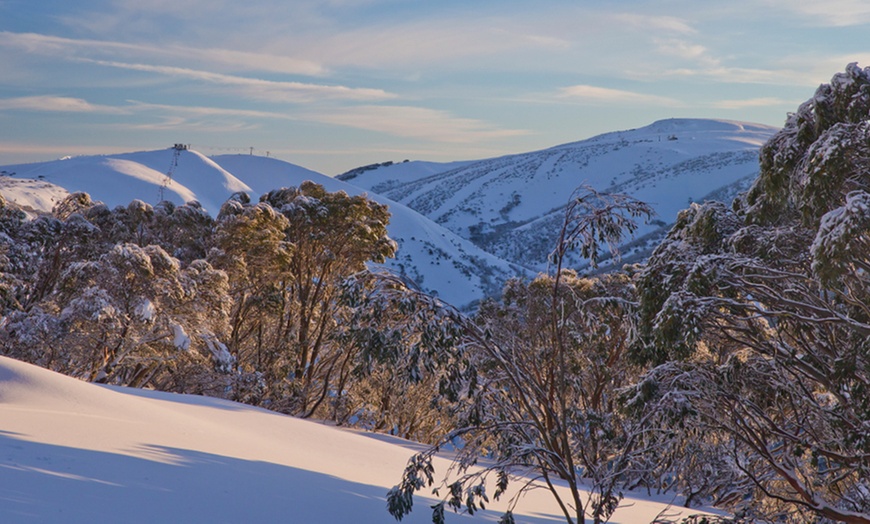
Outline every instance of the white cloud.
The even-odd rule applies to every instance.
[[[79,59],[82,61],[108,67],[152,73],[165,76],[191,79],[213,84],[229,86],[237,88],[240,94],[257,99],[278,102],[302,102],[327,99],[337,99],[363,101],[382,100],[394,98],[397,96],[380,89],[354,88],[338,85],[322,85],[298,82],[276,81],[238,76],[186,68],[88,59]]]
[[[870,51],[859,51],[852,54],[828,57],[817,60],[815,64],[814,70],[820,83],[829,81],[835,73],[844,71],[847,65],[854,62],[863,68],[870,66]]]
[[[0,154],[7,155],[12,159],[20,158],[24,161],[31,162],[33,156],[39,156],[45,158],[59,158],[70,155],[93,155],[122,153],[140,149],[142,145],[107,146],[103,144],[95,145],[38,143],[33,141],[23,142],[0,141]],[[32,158],[27,158],[28,154]]]
[[[244,110],[222,107],[192,106],[182,106],[146,103],[137,101],[128,101],[132,104],[129,108],[136,111],[143,112],[163,111],[175,114],[181,113],[192,116],[214,116],[248,118],[263,119],[294,120],[298,119],[284,112],[274,112],[251,110]]]
[[[708,50],[705,46],[687,41],[683,39],[671,38],[664,39],[659,38],[652,40],[656,45],[659,52],[666,55],[679,57],[685,59],[699,60],[710,63],[719,62],[708,57]]]
[[[721,100],[712,104],[713,107],[721,109],[740,109],[758,107],[784,106],[793,107],[798,106],[800,102],[789,101],[773,97],[764,97],[762,98],[757,98],[737,100]]]
[[[788,86],[814,86],[824,81],[824,77],[821,78],[808,67],[804,69],[777,68],[765,69],[718,66],[714,67],[678,68],[661,70],[654,74],[640,75],[639,78],[660,79],[669,77],[678,78],[699,78],[718,83],[729,84],[762,84]]]
[[[155,131],[193,131],[222,134],[247,131],[260,128],[257,124],[235,120],[217,119],[202,119],[190,118],[177,116],[164,116],[158,122],[135,123],[125,123],[121,125],[114,125],[114,127],[126,130]]]
[[[865,0],[827,0],[823,1],[813,0],[768,0],[769,3],[781,9],[793,12],[809,20],[812,25],[843,27],[863,25],[870,23],[870,4]]]
[[[528,131],[505,129],[501,129],[480,120],[456,117],[446,112],[427,108],[407,106],[370,106],[345,107],[333,112],[319,112],[300,115],[300,119],[385,133],[401,137],[407,137],[449,143],[465,143],[525,135]]]
[[[676,34],[694,34],[698,32],[686,19],[670,16],[651,16],[643,14],[627,13],[622,13],[613,15],[613,19],[618,23],[623,23],[647,31],[653,30]]]
[[[680,101],[671,98],[628,91],[587,85],[575,85],[560,89],[560,96],[566,98],[575,99],[586,103],[597,104],[603,103],[610,104],[627,104],[648,105],[672,107],[678,107],[683,105]]]
[[[217,47],[200,48],[188,46],[170,45],[160,46],[88,39],[73,39],[34,33],[19,33],[0,31],[0,46],[12,47],[34,54],[72,58],[106,58],[119,57],[143,61],[156,60],[172,60],[179,62],[207,63],[226,70],[243,71],[260,71],[311,76],[325,76],[328,72],[324,66],[309,60],[274,54],[225,49]]]
[[[0,99],[0,110],[22,110],[50,112],[92,113],[115,114],[123,114],[127,112],[124,109],[110,106],[92,104],[82,99],[78,98],[44,95],[46,96],[35,96]]]
[[[176,126],[194,129],[206,128],[219,120],[221,131],[229,126],[232,130],[255,128],[261,120],[280,120],[313,122],[378,132],[400,137],[430,140],[441,143],[460,144],[480,143],[489,140],[528,135],[528,131],[501,128],[479,120],[457,117],[447,112],[421,107],[385,105],[362,105],[299,113],[262,111],[221,107],[193,106],[179,106],[132,101],[124,109],[132,113],[154,115],[161,119],[158,123],[126,124],[139,129],[166,129]]]

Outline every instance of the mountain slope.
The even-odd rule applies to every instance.
[[[14,174],[15,179],[39,179],[59,186],[70,192],[81,191],[89,193],[93,199],[105,202],[109,206],[128,204],[131,200],[138,199],[152,204],[158,202],[162,193],[163,198],[180,204],[196,199],[210,212],[215,214],[229,195],[239,191],[251,192],[251,188],[205,156],[195,151],[167,149],[106,156],[89,156],[75,157],[57,161],[21,165],[3,166],[3,170]]]
[[[657,212],[657,221],[641,227],[637,235],[649,234],[674,220],[677,213],[692,201],[700,201],[712,194],[726,199],[758,175],[758,149],[777,129],[763,125],[716,120],[673,119],[660,121],[640,129],[610,133],[585,140],[538,151],[473,162],[423,177],[420,170],[403,163],[362,172],[352,179],[353,183],[405,204],[497,256],[535,270],[544,268],[570,195],[579,185],[588,185],[600,191],[625,193],[651,204]]]
[[[382,193],[403,183],[411,182],[422,178],[469,165],[472,161],[437,162],[419,161],[406,161],[399,164],[388,162],[366,166],[354,169],[335,177],[340,180],[354,184],[358,177],[365,175],[359,181],[365,180],[365,186],[375,192]]]
[[[154,151],[105,156],[90,156],[33,164],[3,166],[0,170],[14,175],[0,177],[0,192],[8,199],[28,208],[47,212],[64,194],[57,186],[70,192],[83,191],[110,206],[125,205],[136,198],[155,205],[161,197],[179,204],[192,200],[198,200],[208,212],[215,216],[223,203],[235,192],[245,191],[254,199],[275,188],[300,185],[304,180],[312,180],[330,191],[344,191],[350,194],[363,194],[364,190],[335,179],[277,159],[247,155],[226,155],[210,158],[191,150],[166,149]],[[386,266],[414,281],[423,289],[458,307],[466,308],[485,296],[498,293],[507,278],[520,274],[524,270],[499,259],[405,206],[378,195],[369,195],[375,200],[388,206],[392,216],[387,232],[400,245],[397,258],[387,261]]]

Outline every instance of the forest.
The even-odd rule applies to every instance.
[[[197,203],[149,205],[138,200],[112,210],[83,193],[72,194],[47,215],[33,216],[0,199],[0,353],[82,379],[100,383],[221,397],[293,415],[405,437],[430,445],[412,459],[388,497],[388,512],[399,520],[412,510],[414,492],[431,489],[442,501],[431,508],[434,523],[449,521],[448,510],[476,511],[516,482],[522,486],[513,508],[534,479],[548,486],[567,482],[571,498],[551,492],[567,523],[607,522],[627,489],[682,495],[687,506],[715,505],[730,512],[718,522],[870,523],[870,70],[851,65],[788,116],[784,128],[761,149],[759,179],[732,203],[707,202],[684,209],[665,239],[646,261],[603,273],[595,263],[631,235],[637,221],[649,218],[650,207],[629,197],[581,187],[571,198],[547,272],[532,280],[510,279],[500,296],[483,301],[474,313],[463,313],[377,267],[398,249],[386,232],[389,209],[364,197],[330,192],[313,183],[270,191],[254,203],[248,194],[235,194],[213,219]],[[453,472],[434,472],[430,459],[444,449],[457,453]],[[576,251],[590,261],[590,271],[562,267],[567,253]],[[514,522],[509,510],[500,522]]]

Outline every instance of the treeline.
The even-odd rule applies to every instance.
[[[473,512],[517,483],[510,508],[530,485],[512,475],[529,474],[549,486],[567,522],[607,522],[628,488],[682,495],[687,505],[714,504],[732,511],[731,522],[870,522],[870,70],[851,65],[790,116],[783,130],[762,148],[760,178],[730,207],[712,201],[686,209],[647,262],[603,275],[583,276],[561,265],[569,251],[578,250],[592,262],[634,229],[634,220],[649,216],[650,207],[626,197],[581,190],[572,197],[551,261],[552,271],[531,281],[510,280],[500,298],[484,301],[471,316],[409,288],[400,278],[365,268],[394,254],[396,246],[386,235],[388,209],[365,198],[327,192],[314,183],[270,192],[254,204],[242,193],[228,200],[214,220],[196,204],[149,206],[139,201],[111,210],[81,194],[72,195],[48,215],[29,220],[11,205],[0,206],[0,298],[3,310],[0,343],[3,353],[91,381],[224,397],[300,416],[311,416],[396,434],[433,444],[412,458],[399,484],[388,495],[389,511],[399,519],[411,511],[415,491],[434,487],[443,501],[433,507],[433,521],[442,523],[449,508]],[[446,481],[432,470],[431,457],[446,445],[457,450],[456,469]],[[514,522],[509,510],[501,522]]]
[[[389,216],[386,207],[360,196],[326,192],[321,186],[306,182],[298,188],[275,190],[253,203],[243,194],[234,195],[213,219],[195,201],[179,207],[165,201],[154,207],[140,201],[112,209],[78,192],[57,205],[51,214],[30,219],[5,201],[0,204],[0,299],[3,320],[0,335],[2,353],[64,373],[95,382],[224,397],[305,417],[313,416],[357,423],[420,438],[422,430],[413,395],[384,390],[396,387],[382,376],[388,372],[362,360],[353,347],[347,324],[355,313],[345,279],[394,254],[396,247],[385,232]],[[398,399],[383,408],[377,402]]]

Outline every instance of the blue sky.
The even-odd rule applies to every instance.
[[[471,159],[523,152],[586,138],[602,132],[640,127],[666,117],[718,118],[781,125],[787,114],[850,62],[870,66],[870,3],[865,0],[589,1],[439,0],[0,0],[0,165],[77,155],[160,149],[181,141],[208,155],[249,151],[273,156],[331,175],[371,162],[410,159],[442,161]]]

